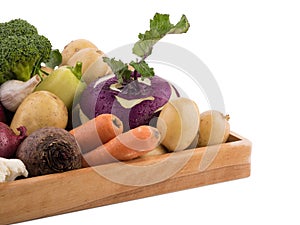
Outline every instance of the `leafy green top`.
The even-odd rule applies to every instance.
[[[148,30],[143,34],[141,33],[138,35],[139,41],[136,42],[132,50],[132,52],[140,58],[140,60],[130,62],[129,65],[134,68],[134,79],[136,79],[137,72],[141,75],[142,79],[149,78],[154,76],[154,69],[149,66],[144,60],[152,53],[153,46],[161,39],[168,34],[177,34],[186,33],[190,26],[188,21],[185,15],[183,15],[178,23],[174,25],[170,22],[168,14],[162,14],[156,13],[150,21],[150,30]],[[128,69],[128,64],[114,58],[104,57],[104,61],[110,66],[112,70],[115,74],[118,79],[118,83],[126,83],[131,81],[131,75],[132,71]]]

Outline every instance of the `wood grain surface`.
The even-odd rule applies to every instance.
[[[216,150],[208,148],[199,148],[156,156],[152,156],[135,160],[125,163],[114,163],[56,174],[24,179],[0,184],[0,224],[6,224],[25,221],[89,208],[107,205],[181,190],[243,178],[250,176],[251,142],[232,132],[228,142],[218,146],[217,152],[205,166],[205,170],[201,166],[206,162],[202,161],[207,155],[210,159],[209,153]],[[159,169],[161,170],[160,165],[167,165],[166,174],[159,176],[153,178]],[[126,166],[124,174],[120,175],[120,171]]]

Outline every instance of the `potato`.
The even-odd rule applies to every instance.
[[[71,66],[75,66],[78,61],[82,62],[82,79],[88,84],[100,77],[104,76],[110,72],[110,67],[104,62],[103,61],[104,54],[102,51],[92,48],[85,48],[77,52],[68,60],[67,65]]]
[[[91,42],[85,39],[78,39],[72,41],[67,45],[64,48],[61,54],[62,54],[62,61],[61,65],[66,65],[68,61],[74,54],[82,49],[87,48],[92,48],[97,49],[97,46]]]
[[[159,116],[157,123],[157,129],[161,132],[162,138],[162,144],[170,151],[178,151],[183,150],[189,147],[193,142],[197,136],[199,128],[199,110],[195,102],[187,98],[178,98],[170,101],[164,106]],[[195,147],[196,145],[192,146]]]
[[[198,141],[198,146],[201,147],[212,145],[220,144],[226,142],[229,136],[230,130],[230,126],[228,120],[229,120],[229,116],[228,115],[224,116],[221,112],[214,110],[209,110],[200,114],[200,128],[199,126],[200,133]]]
[[[33,132],[41,128],[45,127],[49,127],[66,128],[68,120],[68,112],[66,107],[62,100],[55,95],[50,92],[46,91],[36,91],[26,97],[18,108],[13,118],[10,126],[13,131],[18,134],[17,128],[21,126],[25,126],[27,130],[27,135],[29,135]]]

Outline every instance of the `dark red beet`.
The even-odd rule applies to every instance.
[[[60,128],[50,127],[44,127],[33,132],[21,143],[16,152],[16,158],[20,159],[25,165],[30,177],[36,176],[55,173],[67,171],[81,168],[81,163],[82,157],[79,145],[77,143],[74,136],[64,129]]]
[[[21,133],[18,135],[17,136],[9,126],[2,122],[0,122],[0,157],[9,158],[11,158],[15,153],[17,149],[20,144],[26,137],[26,128],[23,126],[22,126],[16,129]]]

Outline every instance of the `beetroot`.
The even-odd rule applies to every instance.
[[[16,135],[13,131],[9,126],[2,122],[0,122],[0,157],[9,158],[11,158],[15,153],[17,149],[20,144],[26,137],[26,128],[23,126],[22,126],[16,129],[19,131],[20,131],[20,135]]]
[[[31,177],[42,175],[55,173],[67,171],[81,168],[81,161],[82,157],[79,145],[77,143],[74,136],[64,129],[60,128],[52,127],[45,127],[35,131],[28,136],[20,145],[17,150],[16,154],[16,158],[20,159],[25,165],[28,172]]]

